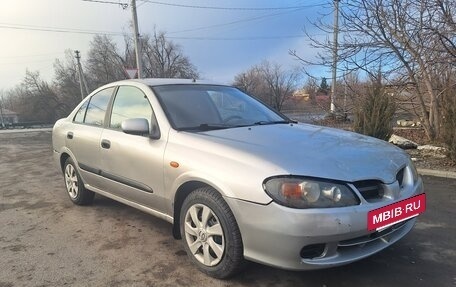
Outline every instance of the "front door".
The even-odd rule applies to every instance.
[[[163,211],[163,157],[166,141],[163,136],[159,139],[152,139],[146,135],[133,135],[122,132],[121,128],[121,124],[123,120],[131,118],[146,118],[149,122],[149,126],[151,126],[151,121],[155,121],[153,110],[146,96],[139,88],[131,86],[120,86],[114,99],[112,110],[107,128],[103,130],[101,137],[101,168],[103,177],[106,179],[104,190],[131,201],[141,204],[159,211]]]

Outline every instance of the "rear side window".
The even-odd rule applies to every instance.
[[[149,126],[153,114],[151,106],[147,98],[143,92],[139,89],[135,87],[129,86],[120,86],[118,90],[113,104],[111,118],[110,123],[110,127],[114,129],[121,129],[121,124],[123,120],[134,118],[143,118],[148,120]]]
[[[88,105],[88,101],[86,101],[80,108],[76,114],[74,118],[74,122],[79,123],[83,123],[86,111],[87,105]]]
[[[85,124],[93,125],[97,126],[101,126],[104,124],[104,120],[107,107],[111,96],[114,90],[114,86],[113,88],[108,88],[101,91],[92,96],[88,105],[84,121]]]

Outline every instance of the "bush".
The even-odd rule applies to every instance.
[[[353,129],[356,132],[388,141],[393,132],[393,128],[392,124],[393,118],[396,108],[393,98],[388,95],[381,83],[377,81],[378,82],[373,82],[368,86],[366,95],[361,98],[355,108],[354,115]]]
[[[442,130],[441,130],[443,142],[445,143],[448,152],[448,156],[452,161],[456,162],[456,93],[455,89],[451,89],[453,90],[448,92],[444,94],[442,112],[443,110],[442,125]]]

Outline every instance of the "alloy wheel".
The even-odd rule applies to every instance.
[[[65,170],[65,180],[67,191],[69,195],[72,199],[75,199],[78,195],[78,190],[79,185],[78,183],[78,179],[75,168],[71,164],[67,164]]]
[[[184,229],[187,243],[189,248],[193,255],[198,261],[206,266],[215,266],[222,260],[225,250],[225,240],[222,227],[215,213],[208,206],[201,204],[194,204],[186,211]]]

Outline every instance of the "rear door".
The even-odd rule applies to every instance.
[[[156,123],[156,119],[151,105],[145,93],[139,88],[132,86],[119,86],[113,102],[109,121],[101,136],[101,166],[102,174],[105,180],[103,189],[128,200],[159,210],[163,210],[163,155],[166,143],[164,135],[159,139],[152,139],[146,135],[133,135],[122,132],[121,125],[123,120],[131,118],[144,118],[148,120],[150,128],[152,122]]]
[[[100,187],[99,175],[100,171],[100,140],[105,121],[107,108],[111,97],[115,89],[115,87],[102,90],[95,94],[85,103],[81,107],[74,117],[72,126],[67,130],[66,139],[66,145],[70,150],[77,162],[80,169],[81,175],[85,183],[91,186]]]

